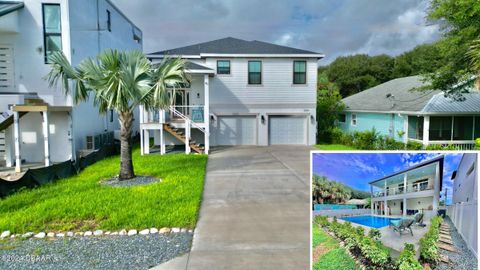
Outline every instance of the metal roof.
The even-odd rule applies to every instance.
[[[0,16],[3,16],[10,13],[20,9],[24,7],[24,3],[23,2],[13,1],[0,1]]]
[[[415,90],[425,85],[420,76],[412,76],[392,80],[343,99],[347,110],[357,111],[376,111],[380,112],[403,111],[413,111],[411,112],[421,111],[433,96],[442,91],[421,91]]]
[[[450,97],[446,97],[441,93],[434,95],[422,111],[430,113],[455,112],[461,113],[465,112],[472,113],[476,113],[480,114],[480,92],[473,92],[469,93],[462,94],[462,99],[458,100]]]
[[[160,51],[149,54],[149,56],[156,57],[166,55],[190,55],[211,54],[318,54],[318,53],[310,51],[284,46],[274,44],[260,41],[248,41],[231,37],[229,37],[220,39],[196,44],[172,49]]]

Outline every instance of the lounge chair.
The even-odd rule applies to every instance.
[[[393,227],[393,230],[396,231],[401,235],[403,231],[409,230],[412,236],[413,236],[413,232],[411,228],[412,224],[414,223],[414,219],[406,218],[408,219],[392,220],[391,219],[390,223]]]
[[[424,214],[422,213],[416,213],[413,218],[414,219],[414,223],[419,226],[423,227],[426,225],[424,224],[423,223]]]

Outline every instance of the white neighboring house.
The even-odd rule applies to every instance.
[[[371,202],[371,213],[378,215],[396,216],[400,215],[404,216],[408,215],[412,215],[417,212],[424,213],[427,218],[430,218],[437,214],[439,207],[440,192],[442,187],[444,157],[440,156],[418,164],[406,169],[370,182],[372,199]]]
[[[191,76],[191,84],[175,87],[174,104],[167,111],[153,112],[141,112],[142,153],[150,153],[149,138],[153,135],[156,145],[160,145],[160,152],[165,154],[165,145],[185,145],[185,152],[195,151],[208,154],[210,145],[261,145],[290,144],[313,145],[316,140],[316,109],[317,61],[325,56],[314,52],[257,41],[248,41],[230,37],[154,53],[147,55],[154,63],[158,63],[165,57],[180,57],[187,60],[187,71]]]
[[[82,149],[98,147],[99,135],[119,129],[116,116],[112,113],[100,116],[91,101],[74,106],[71,96],[65,97],[61,89],[52,89],[44,79],[50,70],[48,55],[57,50],[62,50],[74,67],[87,57],[93,57],[105,49],[114,48],[125,50],[135,49],[142,50],[142,31],[108,0],[25,0],[23,1],[0,1],[0,135],[4,143],[0,142],[0,158],[6,166],[15,166],[19,172],[22,161],[28,163],[43,163],[47,166],[53,162],[61,162],[76,158],[76,153]],[[97,142],[86,143],[86,136],[97,136]]]
[[[478,257],[478,241],[477,237],[478,233],[478,199],[477,194],[479,173],[478,166],[478,154],[472,153],[465,153],[463,156],[458,168],[452,176],[453,184],[453,204],[447,207],[447,214],[467,244],[468,248]]]

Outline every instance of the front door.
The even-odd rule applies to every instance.
[[[183,89],[181,90],[176,90],[175,92],[175,96],[173,100],[173,105],[175,108],[177,110],[183,114],[188,116],[190,114],[189,101],[189,92]]]

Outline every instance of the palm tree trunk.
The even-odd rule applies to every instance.
[[[135,176],[133,167],[132,156],[131,138],[133,118],[133,112],[119,112],[120,134],[120,143],[121,141],[120,150],[120,154],[121,162],[120,167],[119,180],[124,180],[134,178]]]

